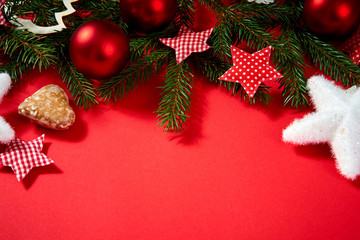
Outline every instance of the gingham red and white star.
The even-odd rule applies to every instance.
[[[0,154],[0,159],[1,163],[5,166],[11,167],[17,178],[19,182],[29,173],[32,168],[37,167],[48,165],[53,163],[54,161],[41,152],[45,136],[43,135],[38,138],[28,142],[21,141],[20,139],[16,138],[10,142],[6,149],[4,153]]]
[[[4,17],[2,13],[2,9],[6,2],[6,0],[0,0],[0,26],[2,25],[7,26],[8,24]]]
[[[174,49],[176,53],[177,64],[179,64],[194,52],[203,52],[211,48],[206,42],[211,34],[213,30],[213,28],[200,32],[195,32],[185,26],[182,26],[177,36],[170,38],[160,38],[159,40],[164,44]]]
[[[360,26],[359,26],[356,32],[341,45],[341,49],[344,51],[349,53],[349,57],[358,65],[360,62]]]
[[[233,66],[219,78],[220,80],[240,83],[243,87],[247,94],[251,97],[253,97],[262,82],[268,80],[274,80],[283,77],[278,71],[269,65],[271,50],[271,46],[270,46],[252,54],[243,51],[233,46],[232,45],[231,50],[232,54]]]

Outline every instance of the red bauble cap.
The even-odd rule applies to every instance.
[[[303,16],[305,23],[309,28],[314,33],[329,40],[335,40],[348,37],[350,35],[356,30],[360,22],[360,0],[306,0],[304,4],[303,12]]]
[[[174,18],[176,14],[177,8],[177,0],[120,0],[120,8],[122,16],[131,29],[135,30],[142,33],[150,33],[162,30],[166,28],[170,24]]]
[[[120,72],[128,62],[130,52],[129,41],[126,35],[120,27],[111,21],[98,19],[99,20],[91,20],[79,26],[72,36],[69,47],[70,58],[77,69],[87,77],[95,79],[106,79],[114,76]]]

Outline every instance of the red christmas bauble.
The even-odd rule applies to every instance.
[[[121,14],[125,21],[129,26],[130,28],[142,33],[150,33],[162,30],[166,28],[170,24],[174,18],[176,14],[177,8],[177,0],[120,0],[120,6]]]
[[[129,41],[126,35],[121,28],[111,21],[97,19],[99,20],[91,20],[79,26],[73,34],[70,41],[69,50],[71,60],[79,72],[83,73],[86,77],[94,79],[106,79],[114,76],[121,71],[128,61],[130,52]]]
[[[356,30],[360,22],[360,0],[306,0],[304,4],[303,12],[303,16],[305,23],[313,33],[317,34],[318,36],[323,37],[329,40],[336,40],[348,37],[350,35]]]

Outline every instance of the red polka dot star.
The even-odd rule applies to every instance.
[[[340,47],[342,50],[349,53],[349,57],[358,65],[360,64],[360,26],[359,26],[356,32],[343,43]]]
[[[29,173],[32,168],[37,167],[48,165],[53,163],[54,161],[41,152],[43,146],[44,138],[44,134],[38,138],[28,142],[21,141],[20,139],[16,138],[10,142],[5,151],[5,152],[0,154],[0,164],[3,164],[4,166],[8,166],[12,168],[19,182]]]
[[[253,98],[261,83],[268,80],[275,80],[279,78],[283,77],[278,71],[269,65],[271,50],[271,46],[270,46],[252,54],[243,51],[233,46],[232,45],[231,50],[232,54],[233,66],[219,78],[220,80],[233,82],[240,83],[249,96]]]

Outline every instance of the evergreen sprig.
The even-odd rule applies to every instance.
[[[194,11],[195,13],[194,1],[192,0],[178,0],[178,3],[177,16],[175,19],[174,23],[181,26],[183,24],[188,27],[191,28],[195,20],[195,18]]]
[[[360,74],[360,68],[353,61],[349,59],[349,56],[338,50],[328,43],[322,41],[318,38],[310,33],[304,28],[303,31],[299,31],[297,34],[301,42],[302,49],[308,49],[302,53],[307,56],[311,59],[311,63],[315,66],[319,67],[319,69],[336,81],[341,81],[344,86],[348,87],[354,85],[359,84]]]
[[[120,74],[113,78],[102,83],[99,89],[99,94],[102,98],[108,102],[112,99],[115,101],[119,98],[123,98],[126,94],[136,86],[145,81],[155,74],[157,74],[161,69],[165,62],[169,61],[170,56],[174,57],[171,53],[169,49],[160,49],[150,53],[139,59],[135,62],[130,64]]]
[[[44,68],[47,68],[56,63],[56,58],[55,51],[54,47],[44,42],[44,37],[40,37],[34,34],[20,30],[14,29],[6,29],[0,32],[0,49],[2,49],[5,55],[6,55],[11,59],[9,63],[1,67],[0,70],[8,72],[15,82],[19,80],[27,69],[35,69],[37,66],[40,71]]]
[[[162,97],[158,111],[159,125],[165,127],[165,131],[173,130],[176,133],[182,131],[187,120],[190,109],[191,103],[191,95],[193,76],[192,72],[186,60],[179,64],[176,63],[176,59],[172,59],[169,64],[167,70],[164,81],[165,81],[165,85],[162,87],[163,91],[162,93],[163,97]]]
[[[77,106],[81,106],[85,109],[89,109],[93,105],[98,103],[96,96],[97,96],[93,81],[87,78],[81,73],[75,67],[68,58],[65,52],[66,46],[63,45],[58,47],[60,48],[59,55],[59,61],[57,65],[57,69],[64,83],[66,83],[68,89],[71,94],[73,99]]]
[[[167,131],[179,132],[183,130],[187,121],[191,107],[191,96],[193,77],[193,71],[198,71],[206,76],[210,82],[223,86],[233,94],[239,94],[241,98],[252,103],[260,101],[266,104],[270,102],[270,88],[262,83],[254,97],[250,99],[240,83],[220,81],[219,77],[225,73],[232,65],[231,47],[245,42],[253,52],[272,45],[272,54],[271,63],[284,77],[277,80],[284,96],[284,103],[297,108],[308,105],[308,91],[306,87],[307,80],[305,76],[308,61],[336,81],[340,81],[345,87],[359,84],[360,68],[353,63],[347,55],[315,36],[303,25],[301,17],[303,1],[283,0],[267,5],[247,2],[247,0],[232,0],[228,5],[218,0],[198,0],[199,3],[211,9],[216,16],[217,22],[208,42],[212,49],[203,53],[193,54],[180,64],[176,64],[174,51],[160,43],[159,38],[175,36],[182,25],[191,28],[195,22],[195,0],[177,0],[178,6],[176,16],[170,26],[162,31],[144,35],[133,32],[121,18],[121,10],[117,1],[103,0],[74,1],[73,5],[77,12],[64,18],[67,29],[53,34],[45,35],[37,35],[21,30],[0,26],[0,49],[7,59],[6,64],[0,64],[0,70],[10,73],[14,83],[18,83],[26,72],[36,68],[42,70],[56,65],[58,71],[77,105],[89,109],[101,99],[107,102],[122,98],[135,87],[153,76],[161,70],[166,70],[161,100],[157,112],[160,125]],[[83,23],[92,19],[106,19],[116,23],[127,33],[130,39],[130,52],[129,65],[120,73],[107,81],[94,82],[79,72],[71,62],[68,51],[68,45],[73,32]],[[56,25],[55,12],[65,11],[65,7],[62,0],[35,0],[29,1],[7,0],[6,16],[23,16],[32,18],[35,23],[42,26]]]
[[[291,106],[298,108],[308,105],[308,91],[306,87],[306,83],[305,68],[306,66],[302,54],[299,41],[295,36],[295,32],[288,29],[284,29],[279,38],[285,48],[279,50],[275,52],[274,57],[277,61],[277,68],[280,69],[284,77],[279,79],[280,85],[283,89],[283,94],[285,97],[284,104],[290,103]]]

